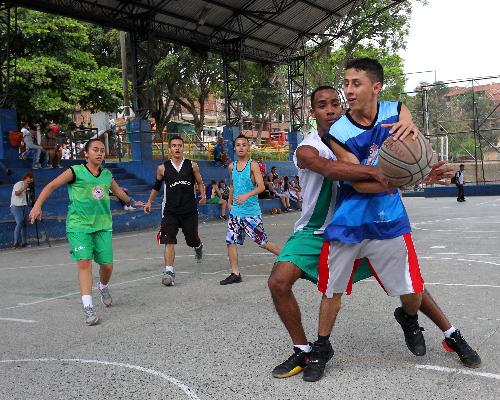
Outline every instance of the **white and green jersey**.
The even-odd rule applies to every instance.
[[[300,169],[297,164],[296,151],[293,160],[297,168],[301,187],[302,203],[302,211],[300,217],[294,227],[294,232],[305,230],[313,231],[314,234],[322,234],[324,230],[330,221],[335,207],[338,182],[329,180],[323,176],[307,169]],[[313,131],[300,143],[297,149],[302,146],[311,146],[318,150],[320,157],[330,160],[337,159],[331,150],[321,139],[317,131]]]

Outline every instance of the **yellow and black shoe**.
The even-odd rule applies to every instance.
[[[294,353],[285,361],[279,365],[275,367],[272,372],[272,376],[276,378],[287,378],[295,375],[303,371],[307,364],[307,361],[309,357],[309,353],[303,351],[296,347],[294,347]]]

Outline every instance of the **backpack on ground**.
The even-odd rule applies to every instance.
[[[13,130],[9,131],[9,142],[11,146],[15,148],[19,148],[20,147],[23,140],[23,135],[21,132],[11,131]]]

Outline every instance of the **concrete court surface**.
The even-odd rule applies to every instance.
[[[483,365],[473,371],[462,366],[454,355],[442,350],[442,333],[424,316],[420,322],[426,328],[427,354],[419,358],[412,355],[405,346],[402,331],[392,316],[399,299],[389,298],[373,279],[356,284],[352,296],[346,297],[332,337],[336,356],[328,364],[325,377],[318,383],[304,383],[300,375],[281,380],[271,378],[271,369],[290,355],[290,341],[273,307],[266,284],[274,258],[249,241],[239,250],[244,283],[223,287],[218,284],[228,273],[225,243],[225,224],[216,222],[201,225],[200,232],[205,245],[205,257],[202,264],[195,264],[192,252],[179,236],[176,287],[161,286],[162,248],[155,243],[155,230],[119,235],[114,238],[115,270],[111,286],[114,302],[113,308],[104,309],[95,293],[94,300],[101,318],[101,325],[84,327],[74,264],[70,259],[66,242],[56,243],[51,247],[1,251],[0,259],[0,399],[366,399],[500,399],[500,197],[469,197],[466,203],[458,203],[452,198],[406,198],[405,202],[414,227],[414,239],[427,287],[455,325],[482,357]],[[315,339],[320,296],[312,284],[301,280],[294,289],[303,311],[303,321],[311,341]],[[265,216],[264,222],[272,240],[282,247],[299,213]]]

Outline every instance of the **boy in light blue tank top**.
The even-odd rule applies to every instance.
[[[219,283],[223,285],[242,282],[238,263],[237,244],[243,245],[245,234],[261,247],[279,256],[279,250],[275,244],[269,241],[263,226],[260,206],[258,200],[258,194],[264,191],[265,187],[258,163],[249,158],[249,141],[245,136],[241,135],[234,140],[234,149],[238,160],[228,166],[230,177],[230,187],[228,205],[230,213],[228,221],[228,228],[226,238],[231,269],[231,274]]]

